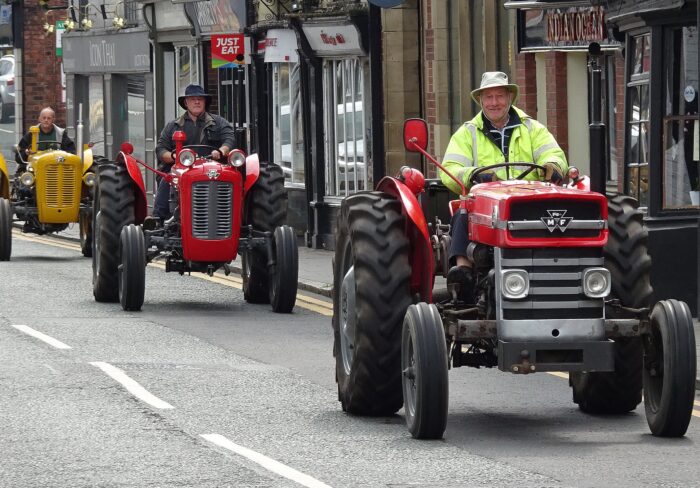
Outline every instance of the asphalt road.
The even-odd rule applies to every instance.
[[[0,263],[0,417],[4,422],[0,445],[0,487],[93,487],[97,486],[160,487],[286,486],[379,487],[553,487],[700,486],[700,471],[697,463],[700,434],[700,400],[685,439],[656,439],[649,434],[642,406],[628,416],[597,417],[581,414],[573,403],[566,378],[542,373],[524,377],[488,370],[459,369],[450,371],[450,409],[444,441],[413,441],[405,427],[402,412],[390,418],[362,418],[345,415],[337,402],[328,299],[309,295],[301,296],[292,315],[276,315],[266,305],[245,304],[237,278],[168,275],[158,267],[148,267],[145,304],[142,313],[124,313],[118,304],[95,303],[91,295],[91,265],[72,242],[14,234],[12,261]]]

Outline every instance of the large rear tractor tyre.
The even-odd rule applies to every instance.
[[[12,244],[12,215],[13,213],[10,201],[4,198],[0,198],[0,261],[9,261],[11,256]]]
[[[403,405],[401,365],[401,332],[405,313],[411,303],[410,288],[409,240],[405,234],[405,221],[399,201],[389,195],[377,192],[357,193],[343,200],[337,226],[334,271],[333,302],[334,355],[336,359],[336,377],[339,397],[343,410],[352,414],[377,416],[395,414]]]
[[[260,162],[259,178],[246,197],[245,225],[252,225],[254,230],[274,232],[276,228],[284,224],[287,213],[287,193],[284,187],[284,175],[281,167],[275,164]],[[250,303],[268,303],[270,299],[270,293],[269,272],[267,268],[267,255],[264,248],[255,248],[243,252],[241,257],[244,299]]]
[[[145,290],[145,270],[146,264],[145,241],[143,232],[141,227],[131,224],[122,229],[120,237],[120,254],[121,258],[119,268],[119,300],[123,310],[128,311],[140,311],[144,302]]]
[[[287,225],[275,228],[273,248],[275,253],[275,265],[271,273],[270,280],[270,301],[273,311],[277,313],[290,313],[294,306],[296,300],[298,283],[298,251],[296,239],[292,228]]]
[[[401,346],[401,363],[405,417],[408,428],[413,437],[419,439],[441,439],[446,428],[448,407],[448,375],[447,350],[445,334],[439,313],[435,305],[422,302],[409,306],[404,319]]]
[[[658,302],[654,307],[650,317],[651,334],[644,337],[644,399],[647,421],[653,435],[663,437],[681,437],[686,433],[693,411],[695,395],[696,367],[696,346],[691,313],[686,303],[672,299]]]
[[[96,302],[119,302],[119,283],[118,268],[120,264],[120,237],[122,228],[135,222],[135,195],[132,181],[125,166],[105,161],[100,163],[97,170],[97,185],[95,189],[95,196],[93,204],[93,228],[94,234],[92,255],[93,273],[93,292]]]
[[[93,224],[91,216],[84,213],[80,213],[79,218],[80,246],[82,255],[86,257],[92,257]]]
[[[635,308],[650,307],[653,293],[650,281],[651,260],[647,247],[648,233],[643,224],[643,219],[636,200],[628,196],[620,195],[611,198],[608,203],[608,212],[609,240],[604,250],[605,265],[611,274],[612,284],[611,297],[619,299],[624,306]],[[615,372],[571,373],[570,378],[574,401],[583,412],[595,414],[620,414],[634,410],[642,401],[642,383],[643,353],[641,339],[637,338],[616,339],[614,364]]]

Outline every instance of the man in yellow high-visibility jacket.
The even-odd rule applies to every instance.
[[[518,98],[519,90],[518,85],[509,83],[507,75],[502,72],[484,72],[479,89],[472,90],[471,97],[483,108],[474,118],[461,126],[453,135],[445,152],[442,165],[469,188],[471,174],[476,168],[506,162],[527,162],[542,165],[546,171],[531,171],[524,179],[550,181],[554,183],[561,182],[568,169],[565,154],[546,127],[513,105]],[[450,269],[447,278],[448,289],[458,284],[458,295],[464,302],[472,302],[474,297],[474,286],[470,261],[466,255],[468,240],[467,213],[457,212],[452,220],[452,239],[450,251],[450,261],[457,264]],[[508,172],[503,168],[478,174],[478,183],[516,177],[528,168],[523,166],[521,170],[509,168]],[[460,188],[448,175],[440,170],[440,178],[446,186],[456,193],[460,193]]]

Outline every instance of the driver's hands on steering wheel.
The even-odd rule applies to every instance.
[[[547,162],[543,164],[545,171],[545,180],[557,184],[559,183],[564,179],[560,167],[555,163],[551,162]]]
[[[222,158],[223,154],[220,150],[216,149],[213,149],[211,153],[211,158],[215,160],[218,160]]]
[[[488,182],[499,181],[500,179],[494,170],[486,170],[479,173],[475,178],[475,183],[484,183]]]

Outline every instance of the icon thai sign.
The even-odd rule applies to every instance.
[[[212,68],[233,68],[245,64],[244,34],[226,34],[224,35],[211,35]]]

